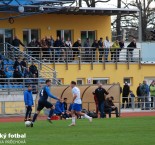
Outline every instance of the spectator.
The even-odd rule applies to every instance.
[[[20,65],[20,58],[15,58],[15,61],[13,67],[15,69],[19,67]]]
[[[118,109],[114,104],[113,102],[114,98],[113,96],[110,97],[105,100],[105,112],[109,114],[109,118],[111,118],[111,112],[114,111],[115,111],[116,115],[116,117],[119,117]]]
[[[12,45],[16,47],[17,47],[18,51],[19,50],[19,46],[22,45],[24,47],[26,46],[19,40],[17,36],[15,36],[12,42]]]
[[[0,78],[6,78],[6,75],[4,71],[4,68],[1,68],[0,73]]]
[[[104,59],[107,63],[108,59],[109,51],[111,47],[111,43],[108,37],[109,36],[106,36],[106,40],[104,40]]]
[[[98,103],[98,107],[101,114],[100,115],[101,118],[104,118],[105,117],[104,106],[105,99],[105,95],[106,95],[110,94],[103,88],[101,83],[98,83],[98,87],[95,91],[95,94],[97,98]]]
[[[150,84],[150,88],[151,102],[151,107],[154,108],[155,108],[155,81],[152,81],[151,86]]]
[[[42,58],[43,57],[45,61],[47,59],[46,56],[47,58],[48,46],[46,42],[46,39],[44,37],[41,41],[41,45],[43,54]]]
[[[122,39],[120,42],[119,40],[120,51],[124,48],[125,44],[124,46],[124,41]]]
[[[0,59],[0,69],[4,68],[4,63],[2,59]]]
[[[126,56],[127,60],[127,61],[131,61],[129,60],[133,61],[133,54],[134,48],[137,48],[136,39],[133,39],[131,43],[126,47],[128,47],[127,52],[127,58]]]
[[[24,73],[24,78],[32,78],[33,77],[31,72],[29,68],[26,68],[25,72]]]
[[[70,39],[69,37],[65,43],[66,48],[67,46],[67,51],[68,55],[67,53],[68,57],[68,61],[71,61],[73,56],[72,48],[72,44],[70,40]]]
[[[23,67],[27,67],[27,63],[25,58],[22,58],[24,59],[20,62],[20,66]]]
[[[59,36],[57,36],[57,38],[54,44],[54,47],[56,47],[55,50],[55,59],[59,61],[61,56],[61,52],[62,42]]]
[[[93,61],[95,61],[96,55],[95,57],[97,48],[99,48],[99,44],[96,39],[95,41],[94,39],[93,45],[92,43],[92,47],[95,47],[92,49],[93,57]]]
[[[7,68],[6,66],[5,71],[6,78],[12,78],[13,76],[13,74],[9,71],[8,70],[8,66]]]
[[[143,98],[142,96],[142,102],[144,102],[142,106],[142,110],[149,110],[149,104],[150,106],[149,99],[149,86],[148,86],[146,81],[144,79],[142,86],[141,85],[142,94]]]
[[[37,40],[35,38],[33,39],[32,40],[28,45],[30,48],[28,48],[28,52],[32,57],[36,57],[35,53],[36,55],[36,51],[38,51],[37,47],[36,49],[37,45]]]
[[[34,74],[38,75],[36,74],[38,74],[38,70],[33,61],[32,64],[29,68],[31,73]]]
[[[86,38],[86,41],[84,42],[85,52],[85,60],[86,62],[90,62],[91,58],[90,48],[91,46],[90,47],[90,42],[89,38]]]
[[[68,110],[67,107],[68,109],[67,104],[67,98],[64,98],[64,102],[63,103],[65,112],[66,111]]]
[[[67,117],[68,119],[68,116],[65,111],[64,106],[62,99],[59,100],[61,101],[57,101],[55,107],[54,113],[57,115],[59,115],[66,119]]]
[[[13,76],[13,78],[21,78],[22,76],[22,75],[18,69],[17,67],[14,71]],[[21,82],[21,80],[19,79],[17,79],[16,82]]]
[[[137,86],[136,94],[138,98],[138,107],[139,109],[141,105],[140,101],[141,103],[142,97],[142,92],[141,88],[142,84],[140,82],[138,88]]]
[[[131,101],[128,101],[128,97],[130,92],[130,88],[127,82],[125,82],[125,84],[123,88],[122,101],[122,108],[124,108],[125,101],[126,103],[126,108],[129,108],[129,102]]]
[[[80,53],[79,48],[82,47],[81,40],[82,39],[78,39],[73,45],[73,50],[72,48],[73,52],[73,60],[74,60],[76,55],[78,55],[78,58]]]
[[[50,41],[50,51],[51,59],[53,62],[54,54],[54,45],[55,41],[52,35],[51,34]]]
[[[98,40],[99,48],[99,62],[103,62],[102,61],[104,50],[103,38],[101,37],[99,41]]]
[[[113,43],[111,51],[111,60],[114,60],[116,62],[117,61],[118,63],[119,59],[119,50],[120,48],[119,41],[117,40]]]

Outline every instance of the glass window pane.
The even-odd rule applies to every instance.
[[[23,33],[23,43],[27,46],[29,43],[29,32],[26,30],[24,30]]]
[[[91,44],[94,42],[95,38],[95,31],[88,31],[88,37],[90,41],[90,45]]]
[[[57,30],[57,37],[58,35],[61,39],[61,30]]]
[[[39,30],[37,29],[32,29],[31,32],[31,40],[35,38],[36,39],[38,40],[39,38]]]
[[[13,38],[13,30],[11,29],[6,29],[5,32],[5,42],[10,43],[11,45]]]
[[[81,38],[82,46],[83,46],[85,41],[87,37],[87,31],[81,31]]]
[[[69,37],[71,41],[72,40],[71,35],[72,37],[71,32],[71,30],[64,30],[64,36],[63,37],[66,42]]]

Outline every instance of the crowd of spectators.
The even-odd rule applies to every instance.
[[[38,78],[38,70],[33,61],[29,67],[28,65],[25,58],[24,57],[21,61],[20,58],[16,58],[14,63],[13,65],[9,64],[9,65],[7,64],[5,65],[3,60],[1,58],[0,63],[0,78],[2,78],[1,81],[3,83],[8,81],[4,79],[5,78],[16,78],[12,81],[17,82],[23,82],[23,80],[26,82],[33,82],[37,80],[33,79],[27,79],[25,80],[21,78]],[[9,68],[12,68],[10,71]]]
[[[89,63],[92,59],[95,60],[96,58],[96,51],[98,48],[99,54],[99,62],[108,61],[109,54],[111,53],[111,61],[119,61],[119,58],[120,52],[124,47],[124,41],[122,40],[117,40],[112,43],[110,41],[107,35],[105,39],[105,41],[102,37],[98,40],[96,40],[91,44],[89,37],[88,39],[87,37],[85,41],[82,45],[81,40],[82,39],[79,39],[75,42],[72,44],[71,40],[69,37],[65,42],[64,38],[60,38],[58,35],[56,39],[54,39],[52,35],[51,37],[46,37],[40,40],[35,39],[35,38],[28,44],[27,49],[29,54],[36,58],[41,58],[45,60],[49,60],[52,61],[54,60],[60,62],[65,62],[66,60],[70,61],[74,61],[75,57],[76,56],[80,57],[80,48],[82,47],[84,48],[84,52],[83,56],[85,61]],[[132,62],[134,48],[136,48],[136,41],[134,38],[133,41],[126,47],[128,47],[126,57],[128,61],[129,57]],[[15,39],[13,41],[12,45],[19,47],[19,45],[26,47],[15,35]]]

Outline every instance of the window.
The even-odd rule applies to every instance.
[[[27,46],[31,41],[31,40],[35,38],[35,39],[39,39],[40,38],[39,35],[40,35],[39,31],[40,33],[39,29],[24,29],[23,32],[23,43]]]
[[[108,84],[109,82],[109,78],[93,78],[93,84],[97,84],[99,82],[103,84]]]
[[[69,37],[71,41],[73,40],[72,37],[72,30],[57,30],[57,36],[58,36],[62,39],[63,37],[64,41],[68,41],[67,40]]]
[[[80,78],[82,79],[77,79],[77,85],[83,85],[84,83],[84,79]]]
[[[86,39],[87,38],[89,38],[90,42],[91,45],[94,41],[96,37],[96,31],[81,31],[81,38],[82,44],[83,46]]]
[[[128,83],[128,85],[132,85],[132,78],[130,77],[126,77],[126,79],[125,77],[123,81],[125,85],[125,83]]]

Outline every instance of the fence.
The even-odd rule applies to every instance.
[[[122,109],[126,109],[128,108],[133,110],[137,109],[146,110],[154,110],[155,108],[155,97],[151,96],[141,96],[137,97],[122,97]]]

